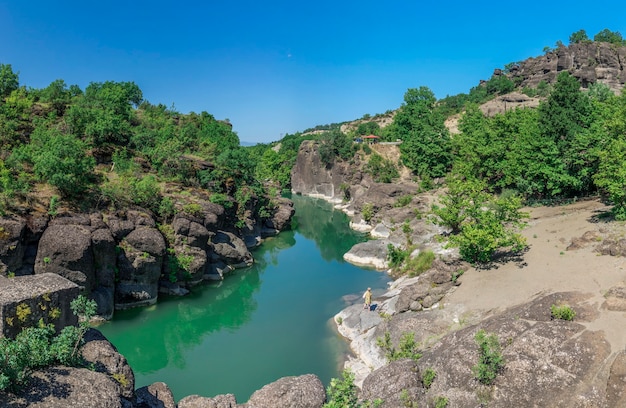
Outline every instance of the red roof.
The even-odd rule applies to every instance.
[[[363,136],[364,139],[377,139],[380,137],[373,135],[369,135],[367,136]]]

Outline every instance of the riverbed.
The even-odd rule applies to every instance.
[[[345,262],[341,256],[355,244],[367,238],[349,229],[347,216],[322,200],[298,196],[293,196],[296,210],[292,229],[267,240],[253,252],[255,263],[252,267],[237,270],[220,282],[210,283],[193,289],[190,295],[180,298],[163,298],[154,306],[115,313],[114,320],[98,327],[128,360],[135,373],[137,388],[158,381],[167,382],[177,400],[192,394],[210,397],[220,394],[234,393],[239,403],[245,402],[255,390],[284,376],[314,373],[327,385],[331,378],[339,376],[349,349],[343,338],[337,333],[332,317],[343,308],[355,302],[361,302],[361,295],[366,288],[384,289],[390,279],[386,274],[357,267]]]

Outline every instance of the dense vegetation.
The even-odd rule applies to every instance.
[[[177,209],[176,199],[165,193],[165,182],[179,185],[178,190],[200,188],[210,192],[212,200],[230,208],[239,216],[252,197],[258,197],[261,209],[271,205],[267,198],[267,181],[273,179],[278,187],[287,185],[289,173],[284,168],[290,168],[297,146],[286,142],[283,150],[243,148],[228,122],[217,120],[207,112],[182,114],[161,104],[156,105],[144,100],[140,88],[132,82],[114,82],[92,83],[83,90],[75,85],[69,86],[62,80],[56,80],[43,90],[20,86],[18,74],[7,64],[0,64],[0,214],[19,210],[22,203],[32,202],[33,197],[46,196],[46,185],[53,187],[50,204],[56,206],[61,202],[81,208],[117,208],[136,205],[152,210],[156,216],[167,220]]]

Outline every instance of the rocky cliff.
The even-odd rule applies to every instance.
[[[233,226],[232,217],[224,207],[197,196],[193,205],[182,206],[169,224],[158,225],[149,211],[134,209],[112,212],[77,213],[68,211],[52,216],[42,213],[0,218],[0,275],[13,276],[53,273],[64,277],[78,285],[82,292],[97,301],[99,315],[105,318],[112,316],[113,310],[152,304],[157,301],[159,293],[185,294],[188,288],[205,280],[219,280],[232,269],[250,265],[253,261],[249,248],[258,245],[263,238],[289,227],[294,210],[290,200],[277,198],[271,216],[261,219],[249,210],[244,225],[239,228]]]
[[[591,84],[599,82],[608,86],[616,93],[621,90],[626,82],[626,47],[603,42],[574,43],[568,46],[562,46],[541,56],[527,59],[512,66],[507,75],[522,87],[526,86],[536,88],[539,83],[543,81],[549,84],[554,83],[559,72],[567,71],[579,80],[583,88],[587,88]],[[499,75],[503,73],[497,69],[494,74]]]

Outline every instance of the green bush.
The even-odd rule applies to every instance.
[[[58,335],[54,337],[54,327],[50,325],[44,325],[43,321],[39,321],[39,327],[26,327],[12,340],[5,338],[0,338],[0,389],[14,392],[18,391],[28,381],[30,370],[56,364],[75,366],[82,364],[82,357],[79,350],[85,333],[89,328],[89,321],[95,314],[96,304],[93,300],[89,300],[82,295],[71,302],[71,310],[82,319],[78,326],[67,326]]]
[[[228,195],[221,193],[214,193],[210,196],[209,200],[213,203],[220,205],[227,209],[232,208],[233,206],[233,200],[232,202]]]
[[[387,246],[387,259],[391,268],[396,268],[400,266],[405,261],[409,254],[409,250],[405,250],[396,247],[392,244],[390,242]]]
[[[372,153],[366,166],[366,170],[373,178],[376,182],[385,183],[391,183],[394,179],[400,177],[396,166],[391,160],[385,159],[381,156],[375,153]]]
[[[505,362],[501,352],[501,348],[498,337],[494,333],[488,334],[482,329],[475,334],[475,340],[479,348],[479,363],[472,367],[472,369],[477,380],[481,383],[487,385],[491,385],[494,381],[498,373],[503,369]]]
[[[376,343],[385,353],[386,358],[390,361],[394,361],[405,358],[410,358],[416,361],[420,359],[422,355],[419,351],[418,345],[415,341],[414,334],[410,332],[404,333],[401,337],[397,348],[393,346],[390,333],[386,331],[383,338],[377,338]]]
[[[327,396],[327,401],[323,406],[323,408],[372,408],[377,407],[382,404],[382,400],[378,399],[374,401],[370,401],[358,402],[358,389],[354,382],[355,377],[353,373],[347,369],[342,372],[342,379],[333,378],[326,390]]]
[[[373,218],[374,212],[374,207],[372,203],[365,203],[361,209],[361,213],[363,218],[366,222],[368,222]]]
[[[447,397],[439,396],[437,396],[434,401],[435,405],[435,408],[446,408],[448,405],[449,401]]]
[[[576,315],[575,311],[568,305],[554,305],[554,303],[551,307],[551,316],[553,319],[557,319],[569,321],[572,321]]]
[[[417,276],[431,268],[433,262],[435,258],[434,252],[430,250],[421,251],[417,257],[410,259],[407,262],[403,270],[403,273],[408,273],[408,275],[412,277]]]
[[[394,207],[404,207],[411,203],[413,196],[409,194],[407,195],[405,195],[398,198],[394,204]]]
[[[422,383],[426,389],[429,389],[437,375],[434,369],[433,369],[429,367],[429,368],[426,369],[422,375]]]

